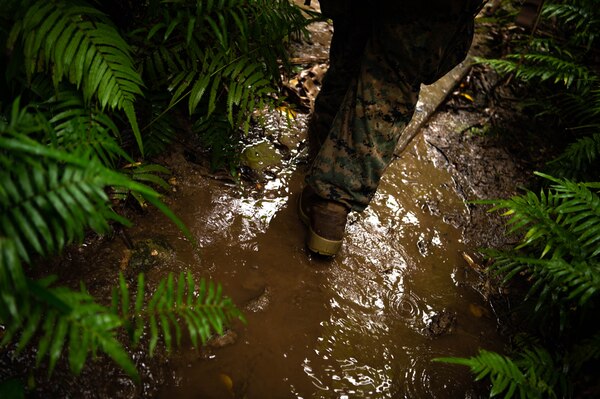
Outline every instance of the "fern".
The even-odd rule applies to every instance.
[[[150,338],[149,343],[149,353],[153,353],[161,334],[167,349],[171,348],[174,340],[177,345],[181,344],[182,332],[179,324],[185,324],[190,338],[194,346],[205,344],[213,332],[220,335],[224,333],[224,325],[229,323],[234,319],[244,320],[242,315],[235,307],[229,298],[222,297],[221,285],[215,285],[211,282],[207,283],[203,279],[198,286],[192,276],[181,273],[177,282],[171,273],[166,279],[161,281],[149,300],[145,303],[144,280],[143,274],[139,275],[135,297],[131,296],[128,286],[121,274],[118,287],[113,290],[112,303],[112,311],[126,321],[125,327],[134,345],[138,344],[144,334],[145,326],[149,325]]]
[[[189,236],[189,232],[185,226],[160,200],[160,195],[152,189],[130,179],[103,166],[94,158],[85,153],[68,153],[62,150],[42,145],[21,133],[21,129],[37,131],[39,127],[34,116],[18,108],[18,100],[13,107],[13,114],[8,124],[0,126],[0,152],[3,163],[11,167],[0,170],[0,235],[13,237],[21,258],[28,262],[31,250],[41,255],[59,252],[66,244],[81,239],[86,228],[90,227],[99,232],[108,231],[110,219],[127,224],[128,222],[111,209],[105,189],[109,187],[124,187],[136,193],[164,213]]]
[[[62,1],[38,1],[30,7],[23,19],[15,23],[11,36],[22,38],[26,70],[29,77],[40,70],[50,70],[55,85],[65,78],[82,89],[83,98],[87,101],[97,98],[102,108],[119,109],[125,112],[135,134],[139,149],[143,153],[142,137],[138,127],[133,104],[137,95],[141,95],[142,80],[134,66],[129,46],[122,38],[106,16],[97,9],[87,6],[78,6]]]
[[[85,105],[80,95],[76,92],[62,91],[40,106],[48,109],[47,113],[51,116],[48,121],[50,128],[44,141],[69,152],[81,148],[90,148],[105,166],[114,167],[119,160],[125,160],[132,162],[131,158],[123,149],[120,144],[120,133],[118,128],[109,116],[101,111]]]
[[[0,345],[4,346],[17,337],[17,350],[21,351],[27,346],[35,335],[39,335],[38,349],[36,355],[36,363],[38,367],[45,357],[49,358],[48,372],[51,374],[60,356],[66,340],[69,344],[69,362],[72,370],[76,373],[80,371],[89,353],[101,349],[110,356],[133,377],[137,377],[137,372],[133,363],[115,337],[114,331],[121,323],[118,317],[95,303],[89,295],[83,292],[79,293],[62,288],[51,288],[52,279],[45,279],[36,282],[25,278],[17,255],[16,245],[9,240],[0,239],[0,273],[5,273],[5,269],[12,269],[13,281],[16,283],[14,275],[18,275],[19,283],[13,285],[4,280],[0,300],[0,321],[7,327]]]
[[[592,47],[594,42],[597,38],[598,31],[600,27],[600,14],[597,9],[597,4],[593,1],[587,0],[579,1],[548,3],[543,9],[543,15],[547,18],[556,18],[563,26],[572,27],[576,34],[571,36],[576,43],[581,43],[590,48]]]
[[[127,284],[121,275],[119,281],[119,287],[114,290],[112,307],[108,308],[98,304],[83,288],[79,293],[65,288],[52,286],[52,277],[37,281],[27,279],[23,274],[14,243],[7,239],[0,238],[0,287],[0,323],[6,326],[0,345],[4,346],[16,339],[18,353],[27,347],[37,337],[36,363],[39,367],[44,359],[48,359],[48,374],[51,375],[63,351],[67,350],[69,366],[74,373],[79,374],[90,354],[95,357],[99,350],[107,354],[135,380],[139,382],[139,376],[134,363],[117,338],[120,329],[125,329],[130,335],[134,346],[139,344],[140,339],[148,324],[149,347],[152,354],[161,335],[169,349],[172,341],[171,328],[176,332],[176,343],[180,345],[181,333],[180,324],[184,323],[194,344],[198,343],[197,336],[203,344],[213,332],[222,334],[224,325],[237,318],[244,319],[229,299],[222,297],[220,286],[215,288],[214,284],[201,281],[198,292],[196,283],[191,276],[182,274],[176,282],[171,274],[160,282],[150,300],[146,302],[143,273],[139,275],[135,301],[130,301]]]
[[[210,116],[215,112],[224,114],[232,128],[242,127],[245,132],[249,129],[250,115],[255,108],[261,108],[266,104],[276,104],[273,94],[277,92],[275,84],[279,81],[281,61],[286,59],[286,50],[283,44],[284,38],[299,30],[306,22],[298,10],[287,1],[262,1],[249,2],[237,0],[220,2],[199,3],[183,2],[175,9],[163,11],[166,18],[147,29],[146,39],[156,43],[154,47],[145,46],[142,52],[145,58],[142,66],[153,82],[159,83],[168,80],[168,90],[172,95],[169,108],[187,98],[189,113],[199,112],[202,117]]]
[[[567,178],[576,178],[592,174],[590,177],[599,177],[592,175],[597,173],[597,168],[595,168],[600,158],[600,132],[589,136],[585,136],[570,144],[563,153],[549,164],[550,168],[552,174]]]
[[[492,385],[490,393],[490,397],[504,394],[504,398],[510,398],[517,395],[522,398],[529,398],[556,397],[551,382],[546,381],[543,377],[548,377],[549,372],[552,380],[556,380],[552,359],[542,348],[537,348],[532,351],[527,351],[521,361],[514,361],[510,358],[494,352],[480,350],[478,355],[470,358],[436,358],[434,361],[463,365],[469,367],[472,373],[476,375],[475,380],[479,381],[487,377],[491,380]]]
[[[164,109],[164,105],[168,100],[167,96],[152,93],[153,95],[149,96],[149,103],[144,103],[148,110],[151,119],[148,123],[142,130],[144,134],[144,143],[147,156],[154,156],[159,154],[166,150],[172,142],[176,139],[177,133],[177,128],[182,123],[178,123],[182,116],[175,117],[174,113]]]
[[[504,251],[487,251],[495,260],[491,268],[504,277],[506,282],[518,275],[527,275],[533,282],[528,293],[527,298],[537,298],[536,310],[548,309],[558,305],[562,314],[566,314],[575,302],[583,307],[600,292],[600,198],[597,193],[598,184],[576,183],[539,174],[555,182],[549,191],[542,190],[538,196],[529,191],[522,195],[509,200],[491,201],[496,204],[493,210],[506,209],[505,215],[511,215],[508,223],[510,233],[524,233],[521,243],[514,250]],[[531,254],[519,251],[527,248]]]
[[[556,182],[552,190],[546,191],[542,190],[538,196],[530,191],[521,196],[516,196],[509,200],[491,201],[497,205],[492,210],[507,209],[505,215],[512,216],[506,224],[510,227],[509,234],[525,230],[525,234],[521,244],[516,248],[523,248],[538,243],[544,243],[539,256],[566,256],[579,261],[596,257],[600,252],[597,248],[597,243],[600,238],[600,229],[593,226],[600,226],[600,201],[597,192],[592,191],[594,186],[583,183],[574,183],[567,180],[559,180],[546,175],[538,174]]]
[[[164,190],[170,190],[170,185],[161,175],[168,175],[172,173],[166,168],[160,165],[152,164],[133,163],[124,166],[122,170],[124,174],[128,175],[132,181],[135,181],[161,188]],[[115,186],[112,191],[111,198],[122,201],[126,200],[130,194],[142,208],[146,208],[148,204],[144,196],[140,193],[125,186]]]
[[[543,313],[557,305],[562,307],[562,312],[566,312],[576,303],[583,307],[600,292],[600,264],[596,262],[569,262],[561,258],[556,258],[545,260],[509,251],[485,251],[495,260],[492,270],[503,276],[505,284],[519,274],[528,277],[534,282],[529,289],[525,299],[535,299],[537,303],[535,310]]]
[[[477,62],[486,63],[502,74],[512,74],[524,81],[544,82],[549,81],[556,84],[560,84],[567,88],[574,86],[579,89],[583,89],[589,87],[591,81],[595,79],[593,73],[586,67],[572,60],[562,58],[554,55],[546,54],[527,53],[527,54],[508,54],[505,59],[490,59],[476,58]]]
[[[212,117],[201,118],[194,124],[193,129],[198,136],[201,146],[210,152],[210,166],[213,171],[224,168],[230,171],[233,176],[235,176],[235,172],[240,162],[240,136],[238,131],[234,130],[223,116],[219,118],[213,115]]]

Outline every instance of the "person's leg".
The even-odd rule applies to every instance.
[[[310,170],[307,181],[319,196],[341,203],[352,209],[360,211],[366,207],[374,193],[385,168],[391,160],[395,146],[403,129],[411,119],[418,96],[419,81],[415,78],[411,83],[403,73],[410,65],[399,66],[397,60],[389,58],[394,54],[386,51],[387,46],[383,40],[383,31],[392,31],[391,27],[378,27],[379,34],[375,34],[366,46],[358,74],[351,79],[340,108]],[[400,30],[392,30],[396,35],[387,37],[388,41],[400,42],[406,39]]]
[[[397,23],[384,17],[379,23],[373,23],[372,35],[366,46],[358,75],[352,80],[326,139],[322,145],[307,178],[308,183],[319,196],[341,203],[354,210],[361,211],[367,206],[375,192],[385,169],[391,161],[395,147],[404,129],[411,119],[417,100],[421,82],[433,82],[464,58],[472,37],[472,25],[472,18],[462,18],[458,15],[439,15],[437,21],[431,14],[427,16]]]
[[[321,147],[307,177],[309,188],[321,199],[314,202],[312,211],[308,210],[304,213],[310,216],[310,228],[307,243],[312,251],[333,256],[341,246],[345,225],[346,215],[350,209],[361,211],[367,206],[374,194],[385,169],[391,161],[395,147],[402,132],[412,117],[421,83],[434,81],[447,71],[449,65],[454,65],[464,58],[463,50],[469,47],[472,31],[463,34],[465,19],[449,14],[439,15],[437,20],[430,15],[419,18],[408,18],[404,15],[402,21],[394,20],[392,13],[379,15],[379,22],[373,22],[372,34],[365,48],[358,74],[352,79],[326,138]]]
[[[370,19],[359,16],[349,5],[346,9],[338,10],[332,16],[334,31],[330,47],[329,66],[322,83],[322,87],[315,101],[314,108],[308,128],[309,156],[309,162],[312,162],[328,135],[335,117],[352,80],[358,74],[363,53],[371,31]]]

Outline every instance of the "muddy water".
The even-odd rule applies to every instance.
[[[131,233],[134,240],[158,236],[165,238],[175,250],[175,255],[166,265],[148,271],[150,279],[160,278],[170,271],[191,270],[196,277],[206,277],[221,282],[225,291],[243,311],[248,322],[231,325],[230,341],[222,347],[199,351],[184,347],[164,366],[167,383],[158,390],[157,398],[475,398],[486,396],[465,368],[430,361],[441,356],[472,356],[479,348],[500,349],[503,341],[497,334],[493,312],[472,287],[476,282],[461,253],[473,251],[464,245],[459,226],[464,226],[469,210],[449,173],[433,164],[434,150],[419,136],[407,146],[401,158],[391,164],[370,207],[363,214],[351,214],[342,251],[331,261],[310,256],[304,246],[305,229],[296,215],[296,202],[303,185],[303,156],[295,152],[301,142],[288,139],[300,133],[291,131],[286,140],[269,138],[293,149],[286,159],[253,188],[243,188],[206,177],[202,170],[177,159],[170,164],[178,179],[177,193],[172,196],[170,206],[184,219],[200,245],[196,250],[162,216],[152,216],[138,223]],[[331,34],[331,28],[323,24],[314,31],[324,33],[322,41],[314,34],[310,54],[326,57],[327,46],[317,46]]]
[[[168,365],[170,380],[158,393],[159,398],[458,398],[480,396],[466,369],[430,361],[437,356],[471,356],[479,348],[498,349],[501,343],[492,314],[467,281],[468,267],[461,255],[466,249],[454,221],[465,217],[468,209],[455,191],[452,178],[430,161],[428,145],[419,137],[402,157],[390,166],[370,207],[363,214],[351,214],[343,250],[332,261],[312,257],[304,247],[305,228],[296,216],[296,198],[302,188],[303,168],[296,165],[301,156],[292,157],[273,175],[264,181],[260,191],[225,185],[220,181],[204,177],[193,166],[172,166],[179,175],[178,192],[173,196],[171,206],[187,223],[200,245],[196,250],[168,223],[157,215],[142,221],[130,232],[134,240],[152,236],[164,237],[174,248],[176,256],[162,267],[148,271],[151,279],[163,276],[168,271],[190,270],[198,277],[207,277],[223,283],[224,291],[245,313],[247,324],[238,323],[232,326],[235,338],[233,343],[206,353],[184,348],[174,355]]]

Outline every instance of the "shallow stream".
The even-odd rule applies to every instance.
[[[467,368],[430,361],[438,356],[472,356],[480,348],[499,349],[502,343],[492,311],[473,287],[473,274],[462,253],[468,252],[455,221],[467,218],[469,209],[457,192],[451,175],[434,165],[428,154],[430,147],[420,137],[390,166],[370,207],[363,214],[351,214],[342,252],[332,260],[324,260],[310,255],[304,246],[305,229],[296,214],[296,201],[303,184],[302,167],[297,165],[298,157],[291,157],[276,174],[267,174],[260,190],[244,190],[204,176],[190,164],[171,165],[180,177],[170,205],[187,223],[200,245],[196,251],[163,216],[150,214],[129,233],[134,241],[156,237],[164,238],[174,250],[174,255],[159,267],[147,271],[151,279],[164,276],[167,272],[189,270],[197,277],[206,277],[222,283],[224,291],[244,312],[248,322],[233,325],[226,344],[207,353],[185,348],[170,357],[167,384],[159,390],[158,398],[453,398],[480,397]]]

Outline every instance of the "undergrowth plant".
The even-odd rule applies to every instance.
[[[79,373],[88,359],[104,352],[137,381],[140,377],[126,349],[146,342],[151,355],[160,340],[168,348],[186,336],[198,347],[214,333],[221,334],[226,323],[243,318],[231,301],[223,296],[219,285],[196,279],[189,273],[163,279],[154,287],[148,287],[142,273],[131,287],[121,276],[112,296],[112,304],[99,303],[83,286],[77,291],[60,286],[52,276],[32,279],[32,270],[50,256],[60,254],[68,245],[79,244],[90,230],[105,235],[116,224],[131,225],[114,206],[131,195],[138,203],[154,205],[190,237],[182,221],[161,201],[161,191],[169,188],[165,178],[171,172],[147,159],[166,149],[180,130],[203,135],[201,142],[218,152],[221,143],[234,142],[251,126],[254,109],[279,104],[278,83],[286,62],[286,40],[301,32],[307,18],[288,0],[163,1],[31,0],[3,0],[0,9],[0,248],[0,345],[20,351],[35,346],[36,366],[47,368],[49,376],[63,357],[74,373]],[[214,156],[222,164],[235,164],[233,152],[226,158]],[[129,342],[120,342],[121,336],[129,336]],[[6,385],[12,390],[15,386],[12,380]]]
[[[567,145],[561,156],[547,162],[547,173],[537,173],[546,182],[538,193],[528,190],[512,199],[483,201],[493,205],[492,211],[502,211],[507,218],[507,233],[521,237],[519,243],[509,249],[484,251],[493,260],[489,272],[502,278],[505,284],[517,282],[526,286],[522,305],[516,310],[530,322],[525,329],[527,339],[514,347],[508,356],[482,350],[472,358],[445,358],[436,360],[469,366],[477,380],[488,378],[491,383],[490,396],[533,398],[566,398],[585,394],[585,382],[589,367],[593,369],[600,356],[600,327],[596,320],[600,289],[600,114],[600,68],[597,48],[600,11],[595,0],[548,1],[544,4],[538,28],[533,34],[523,35],[515,41],[511,52],[501,59],[479,59],[503,74],[510,75],[529,85],[529,104],[534,104],[539,115],[552,116],[551,123],[563,129]]]

